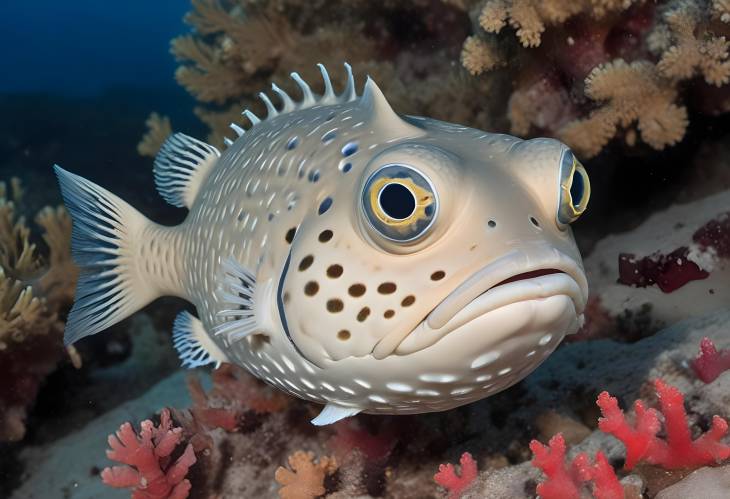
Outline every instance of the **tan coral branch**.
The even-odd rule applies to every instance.
[[[165,141],[172,133],[172,128],[170,120],[167,116],[162,116],[157,113],[152,112],[145,123],[147,131],[140,142],[137,146],[138,153],[142,156],[155,157]]]
[[[477,75],[490,70],[500,64],[500,57],[494,46],[476,36],[470,36],[465,40],[461,54],[461,61],[463,66],[473,75]]]
[[[602,102],[602,106],[585,119],[572,121],[559,131],[559,137],[584,157],[594,156],[606,145],[620,127],[626,128],[635,123],[643,140],[653,148],[660,150],[681,140],[688,124],[686,107],[676,105],[677,90],[673,83],[662,76],[655,65],[648,61],[637,61],[630,64],[619,59],[593,69],[586,80],[586,95],[594,100]]]
[[[282,486],[278,495],[283,499],[313,499],[323,495],[326,491],[324,485],[325,477],[335,472],[338,466],[335,457],[321,457],[318,462],[314,463],[314,454],[310,452],[297,451],[288,458],[290,469],[279,467],[275,473],[275,480]]]
[[[686,3],[680,3],[678,7],[667,10],[662,16],[666,26],[655,29],[654,44],[659,45],[660,36],[669,36],[669,46],[665,48],[658,64],[659,71],[668,78],[679,80],[689,79],[697,72],[701,73],[709,84],[720,86],[727,84],[730,79],[730,63],[728,50],[730,44],[724,36],[715,36],[703,27],[702,13],[696,6]],[[699,31],[700,35],[695,34]]]

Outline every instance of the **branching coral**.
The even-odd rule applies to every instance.
[[[434,476],[434,481],[446,489],[449,494],[449,499],[459,499],[463,493],[473,482],[476,478],[478,473],[476,461],[472,457],[470,453],[466,452],[460,457],[461,473],[457,474],[453,464],[443,464],[439,465],[439,470]]]
[[[321,77],[315,63],[322,63],[329,68],[335,89],[345,84],[345,71],[339,71],[345,61],[351,64],[359,82],[367,74],[376,79],[398,111],[430,115],[448,120],[453,112],[464,114],[464,108],[454,109],[449,94],[457,94],[467,102],[475,102],[480,85],[450,78],[455,73],[452,63],[469,28],[463,2],[450,0],[367,2],[363,1],[305,2],[298,0],[195,0],[187,21],[194,29],[193,33],[173,40],[172,51],[181,64],[176,73],[177,81],[201,102],[195,113],[211,128],[210,142],[220,145],[231,122],[239,122],[242,109],[263,110],[263,105],[256,100],[257,92],[264,91],[274,82],[293,95],[298,91],[289,78],[290,71],[298,71],[317,93],[321,87]],[[469,122],[480,112],[479,105],[466,109]],[[408,19],[408,23],[397,23],[393,19]],[[416,36],[422,43],[413,43],[411,38]],[[448,98],[433,98],[435,93]]]
[[[547,446],[534,439],[529,445],[534,455],[532,464],[546,475],[546,480],[537,485],[537,494],[544,499],[580,499],[583,485],[592,482],[592,495],[597,499],[624,499],[624,491],[613,469],[603,452],[597,452],[593,465],[586,453],[580,453],[570,463],[566,463],[566,445],[562,434],[557,434],[551,438]]]
[[[326,476],[334,474],[338,467],[336,460],[330,457],[322,457],[315,463],[313,453],[309,452],[298,451],[288,457],[288,462],[291,469],[280,467],[275,471],[275,480],[282,486],[279,491],[279,496],[283,499],[313,499],[323,495],[326,491],[324,484]]]
[[[701,31],[701,39],[696,34],[703,19],[698,5],[688,2],[681,2],[678,7],[668,9],[662,16],[667,29],[659,31],[666,34],[663,42],[656,42],[657,48],[664,49],[658,64],[658,69],[664,76],[676,80],[684,80],[692,77],[696,72],[700,72],[708,83],[719,87],[730,82],[730,63],[728,51],[730,44],[724,36],[714,36],[711,32]]]
[[[194,405],[188,410],[174,412],[175,416],[190,437],[196,451],[211,447],[213,444],[210,431],[219,428],[229,432],[238,430],[246,424],[246,417],[248,413],[263,414],[281,411],[287,407],[290,400],[288,396],[261,383],[243,369],[231,364],[223,364],[212,373],[213,387],[207,394],[197,378],[191,375],[188,379],[188,389]]]
[[[637,0],[487,0],[479,15],[479,23],[484,30],[491,33],[498,33],[508,24],[515,29],[521,44],[525,47],[538,47],[541,43],[541,37],[547,26],[561,24],[569,18],[581,13],[590,15],[595,18],[600,18],[610,12],[624,10],[631,6]]]
[[[475,13],[478,18],[477,32],[465,42],[463,66],[476,76],[494,67],[471,40],[475,35],[486,39],[489,47],[498,46],[501,53],[510,53],[508,69],[516,86],[508,104],[508,115],[513,133],[524,135],[535,133],[551,135],[563,140],[585,157],[595,156],[618,134],[632,147],[639,137],[652,148],[661,150],[682,140],[689,122],[688,110],[683,104],[689,94],[701,94],[705,96],[698,111],[717,114],[727,109],[722,93],[702,88],[687,88],[681,83],[700,74],[708,84],[719,87],[730,82],[729,29],[713,19],[729,19],[726,0],[670,0],[659,2],[646,2],[638,0],[487,0]],[[507,24],[516,29],[522,50],[510,49],[504,37],[496,37]]]
[[[726,23],[730,23],[730,0],[712,0],[712,4],[713,12],[721,21]]]
[[[145,123],[147,131],[138,145],[137,150],[140,155],[145,156],[152,157],[156,156],[165,141],[172,133],[172,129],[169,117],[159,115],[158,113],[151,113]]]
[[[714,464],[730,457],[730,446],[721,442],[728,430],[727,421],[718,416],[714,416],[709,430],[696,439],[692,440],[684,406],[684,397],[680,391],[660,380],[655,380],[655,387],[659,400],[661,412],[646,407],[641,400],[634,403],[635,421],[633,425],[627,421],[623,412],[619,407],[617,399],[604,392],[599,395],[597,402],[603,416],[599,421],[599,428],[619,439],[626,447],[626,457],[625,468],[629,470],[642,461],[668,469],[691,468]],[[662,415],[667,440],[660,439],[657,435],[661,427]]]
[[[718,351],[713,341],[705,336],[700,343],[700,351],[691,364],[694,371],[701,380],[705,383],[711,383],[724,372],[730,369],[730,350],[724,350]]]
[[[41,382],[53,370],[63,354],[62,337],[63,326],[57,315],[72,301],[77,271],[70,257],[71,220],[63,208],[43,208],[36,217],[36,223],[44,229],[42,236],[48,248],[48,258],[44,257],[33,242],[30,228],[25,223],[25,218],[16,216],[16,205],[22,202],[22,189],[18,179],[12,179],[10,193],[4,183],[0,183],[0,379],[4,380],[0,387],[0,441],[21,439],[25,431],[24,423],[27,408],[34,400]]]
[[[573,147],[579,154],[590,157],[598,153],[616,133],[619,127],[625,128],[635,123],[644,141],[657,150],[678,142],[683,138],[688,122],[686,107],[675,104],[678,94],[677,88],[668,80],[662,77],[655,65],[647,61],[638,61],[631,63],[619,59],[595,68],[586,79],[585,95],[594,100],[604,102],[603,106],[592,112],[588,118],[570,122],[558,132],[559,137]]]
[[[465,40],[462,50],[461,57],[461,61],[464,67],[473,75],[477,75],[490,70],[500,64],[500,57],[494,46],[479,37],[471,36]]]
[[[189,469],[197,461],[192,445],[188,444],[180,456],[174,462],[171,455],[182,442],[182,428],[174,428],[169,410],[163,409],[160,415],[160,423],[156,427],[151,420],[142,421],[138,435],[130,423],[123,423],[115,435],[110,435],[108,441],[111,449],[107,451],[107,457],[125,465],[105,468],[100,476],[106,485],[118,488],[133,488],[132,499],[187,499],[191,486],[190,480],[185,479]]]

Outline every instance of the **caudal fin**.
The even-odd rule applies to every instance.
[[[84,337],[100,332],[127,317],[156,298],[158,294],[154,286],[146,285],[135,261],[135,244],[139,244],[143,231],[151,222],[128,204],[106,190],[83,178],[68,172],[56,165],[54,169],[59,181],[64,202],[73,220],[72,237],[72,254],[80,270],[76,291],[75,302],[68,316],[64,337],[65,344],[71,344]]]

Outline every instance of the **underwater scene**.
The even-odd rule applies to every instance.
[[[730,499],[730,0],[191,0],[106,2],[37,0],[0,5],[0,46],[4,47],[0,93],[0,498],[12,499],[441,498],[643,499]]]

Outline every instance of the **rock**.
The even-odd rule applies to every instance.
[[[693,472],[677,483],[668,487],[661,491],[656,495],[656,499],[684,499],[695,497],[705,499],[727,499],[730,495],[730,465],[719,467],[703,467]]]
[[[585,266],[592,294],[612,316],[632,320],[648,319],[640,313],[649,306],[650,321],[655,325],[665,325],[689,318],[702,316],[727,306],[730,289],[730,265],[726,259],[709,266],[710,275],[707,279],[693,281],[670,293],[664,293],[655,285],[643,288],[632,287],[616,283],[619,276],[619,253],[630,253],[639,258],[658,252],[668,254],[683,246],[692,248],[693,234],[709,221],[728,212],[730,205],[730,191],[725,191],[690,203],[672,206],[651,216],[639,226],[629,232],[609,236],[598,242],[593,251],[585,259]]]

